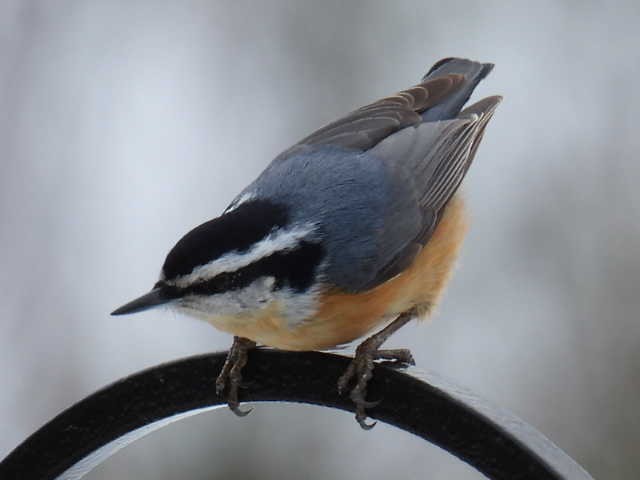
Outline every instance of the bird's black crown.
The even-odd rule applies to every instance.
[[[229,252],[243,253],[275,229],[284,227],[288,222],[288,215],[285,207],[266,200],[252,200],[241,204],[236,208],[214,219],[200,225],[183,236],[171,250],[167,256],[162,269],[165,279],[171,279],[192,272],[194,268],[208,263]]]

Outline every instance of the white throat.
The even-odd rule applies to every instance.
[[[178,309],[190,314],[214,323],[217,317],[235,318],[237,322],[246,322],[275,306],[277,314],[282,317],[289,327],[293,327],[314,316],[318,309],[320,290],[313,288],[305,292],[297,292],[287,287],[274,289],[275,281],[274,277],[262,277],[242,289],[234,290],[212,295],[187,295],[175,304]]]

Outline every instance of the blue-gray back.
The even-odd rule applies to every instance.
[[[289,156],[271,164],[254,183],[245,190],[258,198],[266,198],[289,206],[292,224],[314,223],[326,249],[324,274],[328,282],[349,291],[360,291],[376,283],[382,266],[389,264],[406,243],[418,236],[423,224],[423,213],[413,189],[408,183],[412,180],[400,171],[391,171],[387,162],[367,152],[361,152],[330,145],[306,147]]]
[[[457,189],[473,159],[486,125],[501,97],[488,97],[464,110],[460,111],[479,81],[487,75],[493,65],[452,58],[437,63],[424,78],[421,84],[357,110],[317,131],[277,157],[258,178],[239,197],[247,194],[280,202],[288,206],[294,222],[316,224],[326,250],[324,276],[326,282],[352,292],[369,289],[398,274],[412,261],[429,239],[446,204]]]

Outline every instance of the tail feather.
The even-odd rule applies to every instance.
[[[441,77],[452,74],[456,74],[463,75],[465,80],[462,86],[454,93],[441,102],[425,111],[422,115],[423,121],[427,122],[445,120],[455,118],[469,98],[478,83],[490,73],[494,65],[490,63],[481,63],[465,59],[455,58],[446,58],[436,63],[423,78],[423,81]]]

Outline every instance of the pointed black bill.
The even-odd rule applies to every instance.
[[[158,306],[165,304],[174,299],[175,296],[168,295],[166,291],[161,287],[157,287],[146,294],[128,303],[113,311],[110,315],[120,315],[136,313]]]

